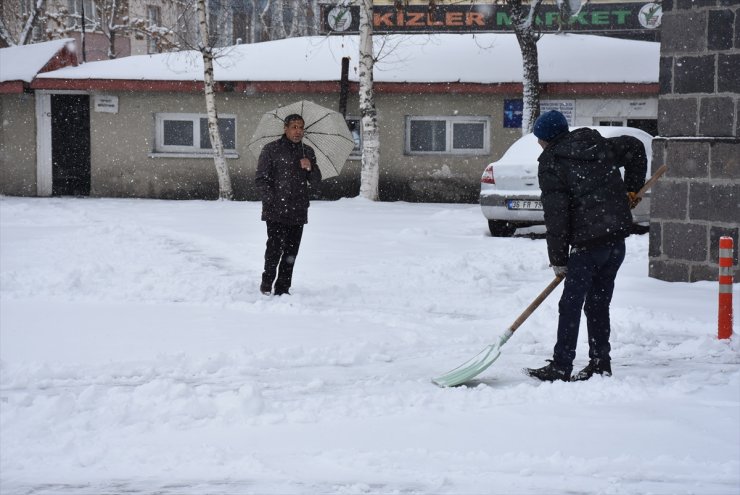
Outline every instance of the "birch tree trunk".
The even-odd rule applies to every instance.
[[[539,36],[534,29],[534,20],[542,0],[533,0],[529,6],[523,6],[521,0],[509,0],[512,23],[521,50],[523,65],[523,88],[522,135],[532,132],[534,122],[539,115],[540,99],[540,92],[537,43]]]
[[[292,18],[289,32],[287,33],[287,37],[294,37],[302,35],[304,36],[308,34],[306,22],[301,23],[302,16],[305,20],[305,12],[303,12],[303,9],[300,4],[300,0],[291,0],[291,6]],[[303,29],[301,31],[301,25],[303,25]]]
[[[273,39],[284,39],[288,37],[285,26],[284,17],[284,7],[283,0],[278,0],[274,5],[272,12],[272,26],[273,28],[272,33]]]
[[[116,58],[115,49],[115,41],[116,33],[118,28],[117,24],[119,7],[118,0],[112,0],[109,5],[100,7],[103,12],[107,11],[108,19],[107,27],[108,49],[108,59],[112,59]]]
[[[259,10],[259,4],[258,0],[250,0],[251,8],[251,13],[249,21],[250,25],[250,34],[249,38],[251,43],[255,43],[261,40],[261,36],[262,30],[260,21]]]
[[[521,32],[515,30],[522,54],[523,64],[523,92],[522,135],[532,132],[534,122],[539,115],[540,99],[540,88],[538,68],[538,54],[536,40],[532,35],[531,30]]]
[[[264,7],[260,13],[259,17],[263,34],[261,40],[264,41],[275,39],[272,36],[272,28],[271,24],[272,20],[268,18],[272,8],[273,0],[266,0]]]
[[[205,0],[197,0],[197,5],[200,33],[200,38],[199,48],[202,55],[204,66],[204,85],[208,122],[209,134],[214,154],[214,161],[219,183],[219,198],[224,201],[233,199],[233,194],[230,176],[224,153],[223,145],[218,125],[218,115],[216,105],[214,86],[213,51],[210,45],[208,23],[206,12]]]
[[[360,6],[359,89],[359,103],[361,115],[362,143],[361,175],[360,196],[374,201],[378,200],[379,178],[379,165],[380,145],[377,112],[374,99],[373,86],[373,69],[374,65],[373,44],[373,5],[372,0],[359,0]]]

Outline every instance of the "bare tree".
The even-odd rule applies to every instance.
[[[197,8],[199,24],[200,40],[198,48],[202,55],[204,68],[204,87],[207,111],[209,134],[214,154],[214,161],[219,183],[219,198],[223,200],[229,200],[233,199],[233,193],[229,170],[225,158],[224,149],[218,125],[218,114],[216,105],[213,61],[214,57],[213,48],[210,43],[209,32],[208,13],[206,9],[205,0],[197,0]]]
[[[530,0],[527,5],[523,5],[522,0],[505,0],[511,11],[512,25],[520,47],[523,63],[523,90],[522,135],[532,132],[533,125],[540,112],[540,87],[537,43],[543,34],[536,28],[535,21],[543,0]],[[577,16],[583,4],[582,0],[556,0],[559,9],[561,29],[571,18]]]
[[[130,25],[128,21],[128,2],[125,0],[95,0],[94,4],[99,16],[99,29],[104,35],[108,42],[108,46],[107,55],[110,60],[116,58],[115,43],[117,34],[122,34],[130,31]]]
[[[262,2],[255,0],[250,0],[248,16],[248,23],[250,27],[250,41],[255,42],[318,34],[320,19],[318,14],[319,10],[318,0],[266,0]]]
[[[532,131],[533,124],[539,114],[540,94],[537,42],[542,35],[535,29],[534,22],[542,0],[531,0],[528,6],[523,5],[521,0],[505,0],[511,11],[512,25],[521,50],[523,65],[523,91],[522,134],[526,134]]]
[[[192,0],[165,0],[156,5],[145,5],[146,11],[142,12],[129,12],[126,26],[124,32],[132,35],[137,39],[146,39],[151,43],[150,52],[159,52],[174,51],[186,46],[195,46],[197,37],[194,7]]]
[[[147,12],[131,12],[130,7],[130,0],[79,0],[69,3],[58,0],[2,0],[0,12],[0,44],[11,46],[46,40],[68,37],[75,33],[93,33],[104,36],[107,41],[107,58],[116,58],[118,54],[115,48],[117,39],[129,37],[140,39],[146,37],[155,41],[159,52],[178,48],[178,37],[181,27],[180,16],[174,14],[166,17],[178,19],[170,25],[164,25],[162,19],[147,17]],[[161,0],[159,3],[163,9],[182,12],[189,8],[186,4],[192,4],[192,0]]]
[[[372,0],[359,0],[360,14],[359,79],[359,100],[361,117],[362,141],[361,175],[360,196],[374,201],[378,199],[379,179],[379,166],[380,144],[377,112],[374,98],[373,73],[375,59],[373,51],[373,5]]]
[[[0,9],[0,41],[7,46],[12,46],[29,44],[33,39],[33,29],[43,21],[43,16],[46,0],[2,0],[2,9]]]
[[[272,8],[270,12],[271,19],[273,39],[283,39],[289,37],[285,27],[285,15],[284,4],[282,0],[278,0],[272,4]]]

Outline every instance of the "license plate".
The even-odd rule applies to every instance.
[[[507,200],[507,208],[510,210],[543,210],[542,202],[538,200]]]

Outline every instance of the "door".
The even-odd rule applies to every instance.
[[[51,99],[51,135],[52,195],[57,196],[65,195],[86,196],[90,193],[91,176],[90,153],[90,104],[88,95],[72,94],[52,94]]]

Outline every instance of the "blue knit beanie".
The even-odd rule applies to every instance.
[[[533,134],[539,139],[546,141],[550,141],[559,135],[569,130],[567,120],[561,112],[555,110],[551,110],[539,116],[536,120],[533,129]]]

